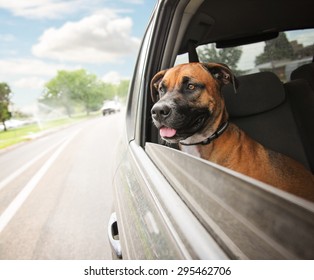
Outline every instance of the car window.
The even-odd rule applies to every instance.
[[[215,44],[202,45],[197,48],[197,53],[200,61],[203,62],[213,61],[227,64],[232,69],[236,75],[243,75],[267,71],[273,72],[284,82],[288,81],[293,70],[302,65],[312,61],[314,50],[314,29],[308,29],[304,30],[290,31],[279,33],[278,37],[274,39],[262,42],[229,48],[216,48]],[[188,54],[182,54],[177,57],[175,64],[185,63],[188,62]]]

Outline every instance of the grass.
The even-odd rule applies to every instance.
[[[43,122],[39,124],[40,123],[26,125],[22,127],[9,129],[6,131],[0,131],[0,150],[16,144],[27,141],[31,140],[36,134],[55,128],[69,125],[94,117],[94,115],[87,116],[85,115],[83,116],[81,115],[70,118],[67,117],[59,119],[48,121]]]

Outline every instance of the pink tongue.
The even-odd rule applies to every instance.
[[[166,127],[162,127],[161,129],[160,127],[160,136],[163,137],[171,138],[172,137],[176,134],[176,130],[171,128]]]

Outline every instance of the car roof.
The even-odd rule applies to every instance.
[[[217,47],[232,47],[240,45],[263,41],[277,37],[279,32],[283,31],[309,28],[314,26],[314,17],[313,13],[314,7],[314,0],[302,0],[298,1],[286,0],[242,0],[234,1],[232,0],[218,1],[207,0],[202,3],[193,17],[187,29],[181,46],[180,53],[187,52],[189,44],[192,40],[195,46],[209,43],[216,42]]]

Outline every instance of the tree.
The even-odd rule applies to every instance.
[[[79,70],[71,71],[66,71],[64,70],[58,71],[57,76],[48,82],[46,83],[43,94],[40,101],[48,105],[53,106],[63,106],[66,111],[68,116],[71,116],[73,109],[74,104],[79,104],[83,105],[85,110],[88,115],[91,110],[99,109],[103,101],[105,92],[104,91],[104,83],[97,79],[97,76],[86,72],[83,68]]]
[[[241,71],[237,69],[237,65],[240,59],[242,54],[242,50],[239,48],[235,47],[231,48],[217,49],[215,48],[214,44],[211,44],[198,49],[198,56],[200,61],[203,62],[209,62],[222,63],[228,65],[229,68],[237,75],[241,74]]]
[[[85,70],[81,69],[73,72],[74,76],[75,89],[73,89],[72,94],[72,99],[78,102],[83,105],[86,112],[88,115],[91,111],[99,109],[104,99],[105,92],[104,85],[102,81],[98,80],[97,76],[92,74],[88,74]]]
[[[117,85],[110,83],[105,83],[103,84],[104,92],[104,99],[105,99],[109,100],[114,98],[117,94]]]
[[[118,84],[106,83],[104,83],[104,90],[105,94],[104,95],[104,99],[114,99],[116,96],[123,100],[125,100],[127,95],[130,81],[128,80],[121,80]]]
[[[118,84],[117,89],[117,96],[118,96],[123,99],[125,99],[127,95],[129,87],[130,81],[128,80],[123,80]]]
[[[294,51],[292,46],[288,40],[285,33],[279,33],[279,35],[276,39],[270,40],[265,42],[264,52],[255,58],[255,65],[259,65],[264,63],[269,62],[276,60],[289,59],[293,59],[294,57]]]
[[[75,86],[71,73],[67,71],[62,70],[57,72],[57,76],[45,84],[43,95],[41,96],[40,101],[41,102],[53,107],[61,106],[65,108],[67,115],[70,117],[72,113],[72,96],[73,86]]]
[[[9,110],[10,99],[11,95],[11,90],[7,83],[0,83],[0,120],[2,123],[4,127],[4,131],[7,131],[7,128],[4,122],[10,119],[12,114],[11,113]]]

